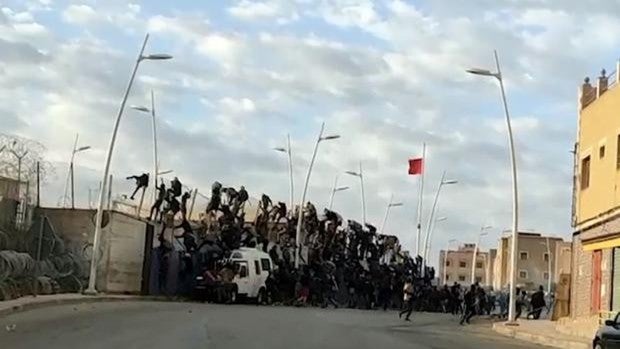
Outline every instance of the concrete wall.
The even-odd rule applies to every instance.
[[[104,216],[104,227],[102,231],[101,247],[99,251],[99,256],[97,283],[97,289],[104,292],[121,293],[139,293],[141,288],[146,229],[147,223],[125,214],[113,211],[109,217]],[[58,235],[65,241],[67,248],[81,255],[86,259],[90,261],[92,250],[92,243],[94,232],[94,220],[96,211],[87,209],[69,209],[43,208],[39,211],[46,215]]]
[[[104,236],[105,244],[104,263],[100,265],[105,265],[99,278],[103,289],[107,292],[138,293],[141,291],[142,274],[143,266],[146,229],[146,223],[124,214],[113,212],[112,216],[111,223]]]
[[[560,275],[565,274],[570,274],[572,269],[571,267],[572,259],[572,243],[569,241],[556,242],[555,251],[556,261],[554,265],[553,272],[553,282],[557,284],[560,280]]]

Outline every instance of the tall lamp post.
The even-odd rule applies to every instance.
[[[450,180],[446,179],[446,171],[443,171],[441,179],[437,190],[435,196],[428,222],[428,225],[426,230],[426,234],[424,242],[423,259],[423,264],[425,268],[427,263],[429,244],[430,246],[430,241],[434,216],[435,214],[438,201],[441,190],[444,185],[449,185],[458,183],[458,180]]]
[[[152,202],[156,201],[158,177],[159,173],[158,172],[159,159],[158,158],[158,146],[156,124],[155,99],[153,90],[151,90],[151,107],[150,109],[144,106],[132,106],[132,109],[140,111],[146,113],[150,113],[152,121],[152,127],[153,149],[153,164],[154,168],[153,171],[154,175],[153,182],[154,184],[152,190]]]
[[[498,80],[503,104],[508,135],[508,140],[510,152],[512,183],[513,209],[512,235],[511,256],[510,295],[508,322],[515,322],[515,314],[516,306],[515,304],[516,276],[518,235],[518,197],[517,174],[515,149],[512,129],[503,82],[503,78],[500,67],[497,51],[495,49],[494,54],[497,72],[492,72],[486,69],[473,68],[466,71],[472,74],[493,77]]]
[[[62,206],[67,208],[67,201],[69,198],[68,191],[71,190],[71,196],[70,194],[71,204],[71,208],[73,209],[75,208],[74,199],[74,161],[75,155],[79,152],[87,150],[92,147],[89,146],[78,147],[79,134],[76,134],[74,145],[70,159],[69,167],[64,188],[64,193],[62,197]]]
[[[452,239],[448,241],[446,249],[444,254],[443,267],[443,284],[446,285],[447,283],[447,260],[448,254],[450,247],[451,244],[459,241],[456,239]]]
[[[542,241],[540,244],[546,247],[547,255],[548,256],[547,260],[548,264],[547,267],[548,273],[547,271],[548,276],[547,281],[547,291],[548,295],[551,295],[552,274],[552,269],[551,254],[549,242],[549,237],[546,237],[546,243],[542,243]]]
[[[338,139],[341,136],[337,135],[333,135],[323,136],[324,129],[325,123],[323,122],[321,126],[320,132],[316,142],[311,160],[308,169],[305,180],[304,186],[300,200],[299,207],[298,218],[296,230],[296,237],[295,244],[296,242],[295,257],[295,268],[298,269],[300,261],[300,251],[302,246],[300,241],[301,239],[301,230],[303,219],[303,208],[306,196],[310,178],[318,150],[319,145],[322,141]]]
[[[148,42],[149,34],[146,35],[136,60],[122,100],[119,109],[113,128],[108,150],[106,155],[106,159],[102,181],[102,189],[99,194],[97,213],[95,223],[95,230],[93,240],[93,250],[91,260],[88,286],[84,293],[93,295],[97,293],[96,288],[96,277],[98,260],[98,254],[101,234],[105,197],[105,189],[108,183],[108,179],[115,142],[124,108],[128,97],[140,63],[145,60],[164,60],[171,59],[172,56],[165,54],[156,54],[144,55],[144,51]]]
[[[475,284],[475,276],[476,262],[478,249],[481,241],[482,236],[485,236],[489,234],[485,231],[492,228],[491,226],[482,226],[479,233],[477,239],[473,253],[471,272],[471,284]]]
[[[293,174],[292,155],[290,141],[290,134],[287,134],[287,144],[286,148],[282,147],[277,147],[273,150],[287,154],[288,162],[289,184],[289,192],[290,197],[289,206],[292,211],[294,207],[294,183]]]
[[[345,173],[353,176],[359,177],[360,180],[361,192],[362,216],[362,224],[366,224],[366,211],[365,198],[364,185],[363,174],[362,163],[360,160],[359,165],[359,172],[350,171],[346,171]]]
[[[328,208],[331,212],[332,209],[334,197],[336,192],[347,190],[350,188],[347,186],[338,187],[338,175],[336,175],[334,182],[334,184],[330,194],[330,199],[328,207]]]
[[[394,207],[400,207],[404,205],[402,202],[393,203],[393,193],[390,198],[390,200],[386,208],[386,212],[380,229],[380,234],[382,234],[384,233],[384,229],[386,225],[390,211],[391,208]]]
[[[429,252],[429,254],[432,249],[432,238],[434,235],[434,231],[437,224],[438,223],[444,221],[446,221],[448,218],[444,216],[442,217],[437,217],[434,221],[430,228],[431,229],[428,242],[427,249]]]
[[[76,154],[80,152],[85,151],[92,148],[89,146],[84,146],[77,148],[77,137],[76,135],[76,140],[72,154],[70,164],[70,174],[71,196],[71,208],[75,210],[75,192],[74,171],[74,159]]]

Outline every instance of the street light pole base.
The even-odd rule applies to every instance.
[[[85,295],[92,296],[96,296],[98,293],[96,289],[87,289],[83,291],[84,296]]]

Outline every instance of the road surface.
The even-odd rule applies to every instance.
[[[292,348],[299,349],[356,348],[391,349],[496,348],[515,349],[538,348],[534,345],[522,343],[494,334],[487,323],[462,327],[453,316],[438,314],[414,314],[413,321],[409,323],[399,320],[396,312],[368,311],[360,310],[275,307],[243,305],[217,305],[190,303],[128,301],[47,307],[0,317],[0,348],[23,349],[130,349],[134,348],[163,349],[224,349],[263,348],[267,349]]]

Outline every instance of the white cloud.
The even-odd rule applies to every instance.
[[[379,17],[375,10],[375,5],[373,1],[369,0],[330,0],[324,1],[319,10],[320,13],[327,22],[333,24],[340,26],[358,26],[362,27],[374,24],[379,20]]]
[[[200,38],[197,44],[197,51],[216,60],[223,65],[229,65],[240,58],[244,53],[244,48],[246,47],[241,36],[237,34],[212,33]]]
[[[277,24],[286,24],[299,19],[299,15],[296,9],[295,2],[288,0],[272,0],[268,1],[250,0],[242,0],[237,2],[234,6],[229,7],[227,10],[231,15],[239,19],[248,21],[265,20],[271,20],[275,19]]]
[[[63,12],[63,19],[69,23],[76,24],[88,24],[96,21],[100,18],[96,11],[91,7],[85,4],[74,4],[67,7]]]
[[[228,11],[230,13],[234,16],[239,18],[246,19],[268,18],[277,16],[280,12],[280,10],[275,2],[252,1],[248,0],[242,0],[234,6],[229,8]]]
[[[226,109],[232,112],[237,113],[248,113],[256,111],[256,107],[254,103],[251,99],[247,98],[236,99],[229,97],[225,97],[219,101],[222,106]]]
[[[148,32],[163,33],[173,35],[176,39],[180,39],[185,42],[198,40],[201,37],[209,33],[209,22],[206,18],[192,16],[174,17],[169,17],[161,15],[156,15],[148,19],[146,25]]]

